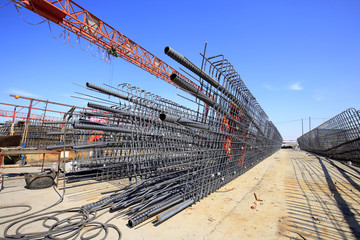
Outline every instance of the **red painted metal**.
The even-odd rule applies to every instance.
[[[22,119],[26,120],[28,113],[10,111],[6,110],[1,110],[0,108],[0,117],[5,117],[12,118],[14,121],[15,117],[17,119]],[[43,117],[43,115],[34,114],[30,114],[29,119],[30,120],[43,121],[61,121],[64,119],[59,117],[47,116]]]
[[[13,97],[19,99],[24,99],[32,101],[32,100],[38,102],[43,102],[47,104],[52,104],[61,106],[70,107],[70,108],[74,107],[78,109],[81,109],[85,111],[91,111],[104,112],[106,111],[95,110],[90,108],[86,108],[77,106],[71,105],[45,100],[38,99],[32,98],[16,95],[11,94],[8,96]],[[5,103],[0,103],[0,105],[16,106],[18,107],[27,108],[29,107]],[[66,112],[59,111],[47,109],[46,111],[51,112],[65,114]],[[35,110],[40,110],[44,111],[45,109],[31,107]]]
[[[28,123],[30,119],[31,109],[32,111],[33,100],[31,100],[30,103],[30,105],[28,109],[28,115],[27,113],[26,123]]]
[[[13,118],[12,123],[16,122],[15,121],[16,107],[15,105],[13,113]]]
[[[72,107],[75,105],[70,105],[56,102],[48,101],[49,100],[44,100],[32,98],[16,95],[11,94],[8,96],[16,98],[29,100],[32,101],[30,100],[41,102],[45,102],[46,104],[46,102],[50,104],[60,105],[61,106]],[[81,108],[82,110],[82,107],[74,106],[77,108]]]
[[[194,86],[198,87],[196,84],[179,73],[160,59],[106,23],[71,0],[12,0],[15,2],[43,17],[53,22],[98,46],[106,50],[110,54],[118,56],[135,65],[177,87],[173,82],[169,80],[169,76],[175,72],[182,76],[185,80]]]
[[[15,105],[17,104],[1,103],[0,101],[0,105],[10,106],[14,106],[15,108],[14,112],[15,111],[16,113],[16,108],[29,108],[29,106]],[[61,111],[51,110],[47,109],[46,111],[56,113],[64,114],[66,113]],[[45,109],[40,108],[32,107],[33,110],[37,110],[44,111]]]

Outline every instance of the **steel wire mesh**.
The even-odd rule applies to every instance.
[[[356,162],[360,162],[360,112],[352,108],[350,108],[330,119],[297,139],[300,149],[310,152],[336,159],[343,160],[351,160]]]
[[[117,87],[109,86],[104,87],[89,83],[85,86],[94,93],[86,94],[96,101],[88,102],[88,107],[95,111],[85,111],[76,116],[71,130],[73,135],[82,135],[70,146],[75,152],[75,159],[72,163],[72,172],[66,174],[68,181],[77,181],[87,179],[108,180],[118,178],[129,178],[129,186],[96,202],[83,206],[84,209],[91,211],[108,206],[114,210],[121,210],[128,214],[130,226],[134,226],[159,213],[175,205],[180,209],[203,198],[250,169],[280,148],[282,141],[281,135],[260,106],[227,59],[221,55],[203,59],[206,63],[200,73],[189,69],[198,75],[207,78],[206,82],[202,79],[198,79],[199,87],[190,84],[175,73],[170,78],[184,90],[195,97],[197,111],[129,84],[121,84]]]

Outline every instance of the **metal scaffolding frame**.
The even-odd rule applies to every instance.
[[[353,108],[350,108],[339,114],[310,131],[306,133],[297,139],[300,149],[328,157],[341,160],[351,160],[360,163],[360,112]]]

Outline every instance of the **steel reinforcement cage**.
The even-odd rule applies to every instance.
[[[312,130],[306,133],[297,139],[300,149],[334,159],[354,161],[360,163],[360,112],[352,108],[350,108],[339,114]]]
[[[68,181],[78,181],[87,179],[108,180],[120,178],[129,178],[131,184],[118,192],[93,203],[83,206],[88,212],[108,206],[113,210],[123,210],[128,214],[130,226],[134,226],[159,213],[173,206],[181,209],[203,198],[250,169],[275,152],[281,147],[282,137],[246,86],[232,65],[221,55],[209,58],[203,57],[204,61],[203,68],[201,69],[167,46],[164,52],[186,67],[201,78],[193,80],[199,85],[189,83],[176,73],[171,75],[171,81],[194,97],[195,110],[128,84],[121,84],[117,87],[109,86],[100,86],[90,83],[86,84],[87,89],[93,91],[91,94],[82,94],[91,98],[88,107],[97,111],[84,111],[69,121],[65,132],[51,132],[50,135],[83,136],[74,138],[73,143],[47,147],[52,149],[65,147],[70,148],[75,152],[75,158],[72,162],[72,171],[66,174]],[[158,220],[163,221],[161,215]]]

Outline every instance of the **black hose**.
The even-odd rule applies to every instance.
[[[0,218],[4,218],[11,217],[25,213],[31,210],[32,208],[31,206],[27,205],[10,205],[8,206],[4,206],[0,207],[0,209],[15,208],[28,208],[28,209],[22,212],[17,213],[8,215],[0,216]]]

